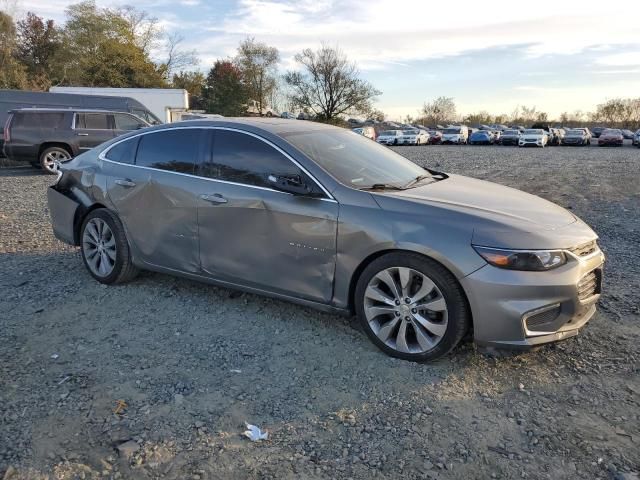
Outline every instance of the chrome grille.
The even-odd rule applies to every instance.
[[[586,300],[595,295],[600,293],[601,287],[601,271],[597,269],[585,275],[579,282],[577,286],[578,290],[578,296],[581,301]]]

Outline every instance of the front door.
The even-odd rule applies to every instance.
[[[76,113],[74,121],[74,133],[76,137],[76,141],[79,148],[79,154],[109,140],[114,137],[113,122],[113,118],[111,114],[107,113]]]
[[[320,193],[320,188],[293,162],[274,146],[255,136],[237,131],[218,129],[210,131],[213,143],[210,157],[205,159],[199,170],[200,180],[197,185],[200,252],[201,265],[205,273],[219,279],[252,287],[326,303],[331,300],[335,266],[337,221],[339,205],[332,199],[292,195],[272,189],[266,179],[270,174],[287,175],[300,175]]]

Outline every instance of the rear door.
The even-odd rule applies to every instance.
[[[201,152],[204,130],[195,128],[176,128],[152,132],[125,140],[106,152],[103,168],[107,173],[108,193],[110,199],[124,224],[136,258],[148,264],[182,272],[197,273],[200,269],[198,244],[197,207],[193,184],[198,179],[192,175]],[[125,162],[135,156],[135,161]]]
[[[113,115],[109,113],[93,112],[79,112],[75,114],[73,128],[74,133],[79,151],[81,153],[109,140],[114,137],[114,124]]]

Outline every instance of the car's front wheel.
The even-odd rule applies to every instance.
[[[468,329],[470,322],[470,313],[463,291],[453,275],[441,265],[423,256],[410,253],[391,253],[377,259],[367,266],[359,278],[355,294],[355,308],[360,323],[374,344],[389,355],[411,361],[432,361],[448,353],[458,344]]]
[[[56,174],[58,169],[58,164],[69,160],[72,158],[71,154],[65,149],[61,147],[49,147],[42,151],[39,158],[39,163],[42,169],[47,173],[52,174]]]
[[[101,208],[91,211],[85,219],[82,225],[80,234],[82,258],[86,267],[91,275],[100,282],[106,284],[122,283],[131,280],[137,275],[138,269],[132,264],[129,246],[125,234],[124,228],[116,215],[109,210]]]

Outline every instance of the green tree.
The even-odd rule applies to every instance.
[[[173,88],[178,88],[187,90],[189,93],[189,100],[190,108],[196,110],[206,110],[206,102],[204,96],[206,77],[200,72],[195,71],[189,72],[182,72],[182,71],[173,75],[171,84]]]
[[[18,41],[17,56],[20,62],[25,66],[31,88],[39,90],[47,90],[57,79],[55,64],[54,60],[61,46],[60,33],[52,20],[45,21],[40,17],[29,11],[26,17],[17,24]]]
[[[295,56],[295,60],[302,66],[302,71],[296,71],[288,72],[285,76],[286,83],[292,88],[292,102],[301,108],[310,110],[320,119],[327,122],[335,122],[338,116],[342,114],[365,114],[372,111],[371,101],[381,93],[368,82],[360,78],[359,72],[355,63],[349,62],[344,53],[338,49],[323,45],[318,51],[306,49]]]
[[[209,72],[206,81],[204,93],[206,108],[208,112],[220,114],[226,116],[240,116],[245,114],[249,97],[249,92],[243,80],[243,76],[241,70],[232,61],[217,60]]]
[[[260,115],[266,107],[267,101],[276,87],[277,83],[276,78],[277,74],[276,70],[279,59],[279,52],[275,47],[271,47],[262,42],[258,42],[253,38],[248,38],[242,42],[238,48],[235,60],[236,64],[240,70],[248,91],[249,97],[257,102]]]
[[[16,27],[11,16],[0,10],[0,88],[19,89],[26,87],[26,74],[24,66],[16,59],[17,37]]]
[[[155,64],[141,45],[129,18],[118,11],[105,8],[98,8],[92,0],[69,6],[66,11],[68,19],[64,31],[64,60],[62,69],[64,76],[61,84],[103,87],[166,87],[162,69]]]

